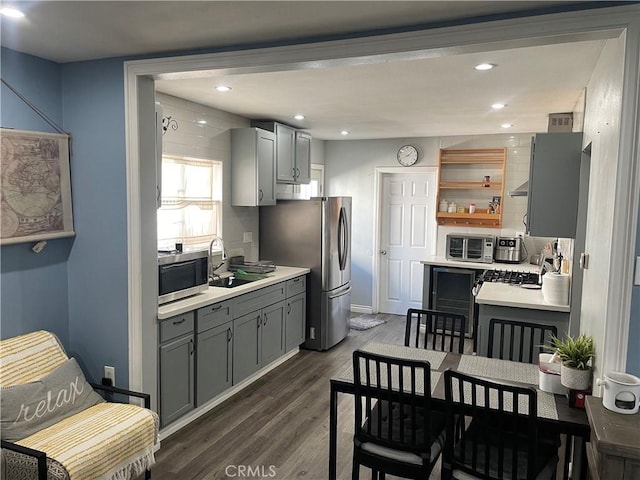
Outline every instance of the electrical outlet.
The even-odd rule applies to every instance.
[[[110,379],[111,381],[111,385],[115,387],[115,367],[111,366],[104,366],[104,377]]]
[[[525,236],[525,232],[523,231],[516,231],[515,234],[516,237],[523,237]]]
[[[252,232],[244,232],[243,235],[243,243],[251,243],[252,241]]]

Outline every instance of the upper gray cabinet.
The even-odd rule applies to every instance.
[[[274,133],[258,128],[231,129],[231,166],[232,188],[231,196],[233,206],[256,206],[275,205],[276,201],[275,192],[275,171],[276,137]]]
[[[527,226],[529,233],[533,236],[571,238],[575,238],[579,188],[582,138],[582,133],[541,133],[533,137],[532,144],[529,181],[527,217]]]
[[[304,132],[283,124],[271,121],[254,121],[251,125],[275,133],[277,141],[276,156],[276,180],[279,183],[296,184],[307,184],[310,182],[311,144],[311,136]]]

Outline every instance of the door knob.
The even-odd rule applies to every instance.
[[[387,255],[387,251],[386,250],[382,250],[380,253],[383,255]]]

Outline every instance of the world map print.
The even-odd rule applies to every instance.
[[[68,135],[0,129],[1,158],[1,201],[0,205],[1,225],[1,239],[3,244],[24,242],[74,235],[72,224],[68,147]]]

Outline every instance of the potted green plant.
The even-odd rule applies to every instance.
[[[566,387],[573,390],[585,390],[589,388],[592,378],[592,361],[595,356],[595,350],[593,338],[584,334],[580,334],[576,339],[568,335],[562,340],[555,336],[551,337],[548,350],[556,354],[560,357],[562,363],[561,368],[561,383]]]

